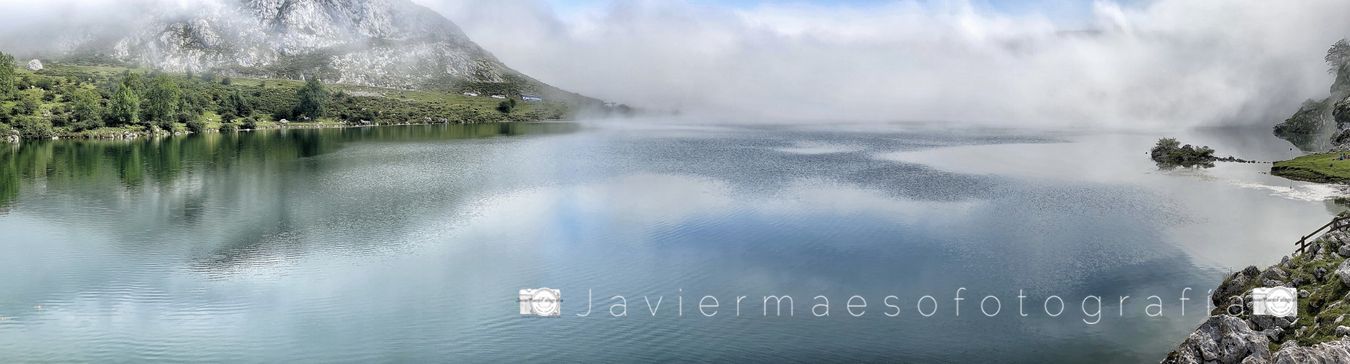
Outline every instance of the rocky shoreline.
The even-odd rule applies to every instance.
[[[1264,270],[1251,266],[1230,275],[1213,292],[1211,300],[1215,308],[1207,319],[1161,362],[1168,363],[1350,363],[1350,278],[1350,231],[1332,231],[1311,243],[1304,253],[1284,257],[1281,262]],[[1298,314],[1293,320],[1276,316],[1252,315],[1252,288],[1277,286],[1292,287],[1298,290]]]
[[[235,133],[297,129],[337,129],[394,126],[464,124],[437,120],[432,122],[372,123],[291,123],[253,129],[240,129]],[[70,134],[53,137],[50,140],[101,140],[105,141],[134,140],[145,138],[155,138],[181,136],[196,134],[190,131],[128,131],[123,132],[105,133],[95,135],[81,134]],[[26,140],[17,134],[0,136],[0,143],[20,143]],[[203,132],[208,134],[223,133],[215,129],[208,129]],[[541,122],[541,120],[533,121],[502,121],[496,123],[535,122]]]

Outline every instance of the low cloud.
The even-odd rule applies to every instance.
[[[718,6],[699,1],[611,1],[579,10],[558,11],[542,1],[416,0],[456,20],[470,36],[509,65],[552,84],[597,97],[653,109],[678,109],[688,114],[735,120],[943,121],[1025,126],[1161,129],[1203,126],[1272,124],[1291,113],[1303,99],[1325,96],[1331,80],[1321,59],[1330,44],[1350,32],[1350,2],[1335,0],[1285,1],[1247,0],[1162,0],[1126,6],[1110,2],[1093,3],[1090,17],[1065,25],[1040,11],[1000,12],[962,1],[883,2],[838,6],[767,2],[753,7]]]
[[[716,121],[924,121],[985,123],[998,125],[1140,129],[1159,129],[1227,125],[1269,125],[1290,115],[1303,99],[1324,97],[1332,79],[1321,60],[1328,45],[1350,33],[1350,2],[1339,0],[1274,1],[1262,0],[1158,0],[1122,5],[1104,0],[1092,4],[1089,13],[1066,22],[1060,8],[995,12],[983,1],[879,1],[827,6],[806,2],[767,2],[752,6],[727,6],[701,0],[594,0],[579,8],[555,9],[543,0],[412,0],[437,10],[459,24],[474,40],[514,68],[549,83],[581,93],[654,110],[673,110]],[[148,8],[155,12],[194,11],[219,4],[219,0],[0,0],[0,49],[21,54],[67,49],[103,34],[116,34],[143,19]]]

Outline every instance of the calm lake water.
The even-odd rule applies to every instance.
[[[1268,164],[1222,164],[1210,170],[1158,170],[1144,154],[1159,135],[940,128],[920,125],[702,125],[636,121],[307,130],[125,142],[57,141],[0,147],[0,362],[61,361],[423,362],[726,361],[1158,361],[1204,318],[1204,295],[1230,271],[1249,264],[1270,265],[1291,251],[1293,241],[1342,209],[1324,200],[1338,190],[1265,176]],[[1295,154],[1264,130],[1219,130],[1180,134],[1184,141],[1213,146],[1222,154],[1270,161]],[[523,318],[518,313],[517,289],[559,287],[564,297],[562,318]],[[792,316],[762,315],[765,295],[793,295]],[[1062,314],[1052,318],[1043,306],[1051,294],[1065,302]],[[861,318],[851,315],[846,305],[854,294],[868,303]],[[714,317],[699,312],[705,294],[721,303]],[[612,317],[615,294],[627,298],[627,317]],[[829,300],[829,317],[813,316],[818,294]],[[1162,316],[1146,315],[1151,294],[1163,301]],[[1179,301],[1185,287],[1193,287],[1184,317]],[[1091,305],[1090,296],[1102,296],[1098,316]],[[739,318],[733,307],[745,295]]]

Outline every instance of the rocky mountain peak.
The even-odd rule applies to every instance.
[[[471,40],[452,22],[434,11],[406,0],[203,0],[184,7],[159,6],[149,10],[119,35],[98,34],[73,37],[75,45],[66,47],[68,52],[140,65],[171,72],[214,72],[251,77],[276,78],[300,78],[316,76],[331,82],[397,88],[484,89],[489,92],[567,94],[512,70]]]

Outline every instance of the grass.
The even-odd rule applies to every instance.
[[[1333,152],[1306,155],[1290,160],[1275,162],[1272,167],[1271,174],[1295,180],[1324,183],[1350,183],[1350,158],[1339,160],[1342,154]]]

